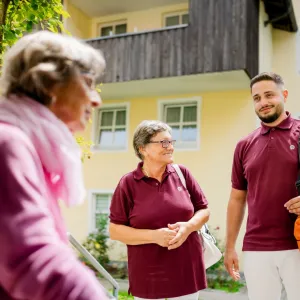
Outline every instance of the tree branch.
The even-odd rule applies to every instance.
[[[2,54],[4,49],[3,48],[3,27],[6,23],[6,19],[8,7],[11,1],[12,0],[0,0],[0,55]]]

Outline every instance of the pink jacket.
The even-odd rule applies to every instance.
[[[49,184],[49,176],[43,167],[37,154],[29,138],[18,128],[9,124],[0,123],[0,299],[37,300],[90,300],[107,299],[102,288],[92,273],[82,264],[78,261],[73,251],[68,245],[65,226],[60,211],[58,203],[54,196],[53,185]]]

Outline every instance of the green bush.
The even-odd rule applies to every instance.
[[[243,281],[234,281],[228,274],[225,268],[224,263],[224,258],[223,255],[219,262],[207,269],[207,278],[208,288],[222,290],[232,293],[238,292],[245,284]],[[217,237],[216,231],[220,229],[219,228],[218,226],[216,229],[212,231],[213,234],[216,239],[216,245],[223,254],[225,249],[224,245]]]
[[[129,296],[127,292],[124,292],[120,291],[118,295],[118,299],[121,300],[134,299],[134,297],[130,295]]]
[[[98,262],[105,268],[107,267],[109,262],[108,251],[108,247],[107,242],[108,238],[107,231],[107,224],[108,220],[106,215],[101,215],[97,220],[97,230],[89,235],[83,243],[83,245]],[[81,255],[80,256],[80,260],[82,261],[88,266],[95,271],[94,267]]]

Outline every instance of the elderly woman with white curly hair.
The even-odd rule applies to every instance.
[[[29,35],[19,40],[6,54],[0,83],[2,96],[0,103],[0,266],[0,299],[39,300],[80,300],[107,299],[106,295],[94,276],[77,258],[69,246],[64,223],[61,215],[58,201],[62,200],[69,206],[80,204],[84,196],[84,190],[81,169],[80,150],[72,135],[73,132],[84,129],[91,115],[92,107],[100,106],[101,100],[94,87],[105,69],[105,62],[102,54],[91,47],[73,38],[44,31]]]

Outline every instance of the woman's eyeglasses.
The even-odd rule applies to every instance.
[[[161,143],[161,144],[163,148],[167,148],[170,146],[168,145],[173,145],[174,147],[176,140],[170,140],[172,141],[168,140],[163,140],[161,141],[151,141],[148,143]]]

